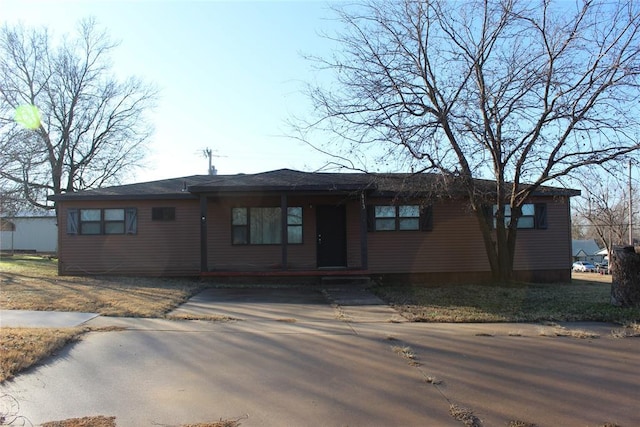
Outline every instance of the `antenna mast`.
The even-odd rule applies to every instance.
[[[203,150],[203,154],[207,157],[208,157],[208,175],[217,175],[217,170],[213,164],[212,163],[212,155],[213,157],[212,150],[209,148],[205,148],[207,149]]]

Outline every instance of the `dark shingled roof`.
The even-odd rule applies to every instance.
[[[367,190],[374,194],[382,194],[434,192],[441,176],[433,174],[399,174],[335,173],[304,172],[286,169],[253,174],[221,175],[200,175],[95,189],[63,194],[49,197],[52,201],[81,200],[172,199],[195,198],[200,193],[261,192],[280,192],[284,191],[336,193],[346,193]],[[578,190],[550,187],[542,187],[534,194],[552,196],[556,195],[573,196],[580,194]],[[480,180],[489,190],[492,186],[492,181]]]

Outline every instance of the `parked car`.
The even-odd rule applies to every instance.
[[[605,275],[609,274],[609,265],[607,261],[605,261],[601,263],[596,263],[596,272],[599,272],[597,273]]]
[[[589,262],[583,261],[576,261],[578,262],[574,262],[572,266],[572,270],[578,272],[594,272],[597,270],[596,269],[595,265]]]

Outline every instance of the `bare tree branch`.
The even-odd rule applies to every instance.
[[[152,131],[146,116],[155,103],[157,90],[136,78],[120,81],[113,75],[110,54],[117,46],[92,18],[79,22],[75,36],[63,38],[59,44],[53,44],[45,28],[41,30],[4,26],[0,31],[0,144],[4,148],[0,176],[1,188],[20,187],[24,198],[34,206],[52,208],[45,202],[48,195],[79,190],[117,183],[127,173],[139,165],[145,153],[145,145]],[[13,120],[16,108],[22,105],[34,105],[40,110],[41,121],[35,129],[25,129]]]
[[[632,1],[587,1],[579,3],[513,0],[473,0],[465,2],[404,0],[395,2],[367,0],[357,4],[337,6],[337,16],[346,29],[332,38],[341,48],[330,58],[309,57],[322,70],[332,73],[334,83],[310,87],[308,94],[319,116],[298,123],[299,135],[312,135],[311,130],[336,136],[334,145],[323,145],[323,150],[345,158],[364,147],[382,164],[392,155],[398,164],[410,164],[418,169],[449,175],[466,189],[482,230],[488,257],[497,278],[510,277],[517,234],[517,220],[522,207],[536,190],[578,170],[617,161],[635,154],[639,148],[640,4]],[[496,205],[496,230],[485,227],[488,222],[486,205]],[[490,178],[496,185],[491,193],[478,186],[476,178]],[[510,211],[511,222],[505,225],[505,205]]]

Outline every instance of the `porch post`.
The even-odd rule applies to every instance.
[[[200,268],[201,272],[208,272],[207,239],[207,198],[203,193],[200,196]]]
[[[282,193],[281,196],[281,252],[282,269],[287,271],[288,267],[288,247],[287,243],[288,237],[287,227],[288,221],[287,204],[288,202],[286,193]]]
[[[367,210],[366,205],[365,194],[363,191],[360,196],[360,245],[361,263],[361,267],[364,271],[368,269],[368,243]]]

